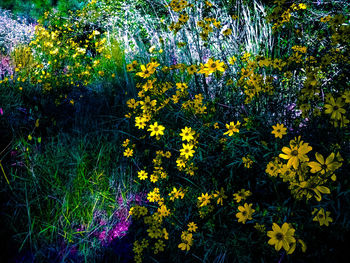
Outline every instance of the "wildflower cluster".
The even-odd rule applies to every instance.
[[[266,172],[271,176],[278,176],[282,178],[284,182],[288,182],[291,192],[295,198],[300,199],[304,197],[308,200],[314,197],[317,201],[321,201],[322,197],[322,194],[330,194],[330,189],[326,186],[329,182],[329,180],[333,181],[337,180],[334,171],[341,167],[343,159],[339,153],[331,153],[325,161],[324,157],[320,154],[315,152],[315,155],[317,162],[313,161],[310,162],[307,154],[312,150],[312,147],[307,144],[309,143],[304,143],[300,137],[290,141],[290,147],[283,147],[280,156],[267,164]],[[289,160],[285,165],[280,159]]]
[[[252,194],[246,180],[266,180],[258,177],[256,170],[263,162],[265,172],[272,177],[280,177],[288,186],[297,203],[301,199],[321,201],[331,193],[332,184],[336,179],[335,171],[341,168],[343,160],[339,152],[335,151],[324,157],[315,151],[315,161],[311,160],[315,142],[305,142],[297,134],[302,133],[302,128],[307,127],[311,110],[321,116],[324,107],[324,116],[328,115],[334,127],[345,128],[348,102],[346,91],[328,89],[328,93],[321,90],[319,80],[325,73],[323,68],[316,66],[319,61],[311,47],[303,43],[297,43],[288,47],[288,57],[263,55],[248,51],[215,57],[208,46],[211,37],[221,30],[219,41],[231,38],[237,18],[232,16],[223,23],[211,15],[215,4],[205,1],[199,7],[199,1],[173,1],[168,6],[172,20],[168,29],[177,36],[191,28],[201,37],[199,43],[209,54],[204,58],[187,60],[179,55],[186,47],[194,44],[192,39],[175,42],[179,54],[170,54],[171,59],[170,66],[155,50],[162,50],[166,45],[161,41],[159,47],[150,49],[151,59],[144,61],[131,59],[126,69],[136,77],[138,91],[137,98],[130,98],[127,103],[129,110],[126,116],[132,120],[142,139],[146,140],[156,148],[161,147],[172,154],[165,162],[159,157],[154,163],[163,164],[154,171],[162,171],[151,179],[148,168],[138,170],[138,177],[144,186],[148,188],[148,200],[158,206],[149,213],[162,217],[164,224],[176,221],[179,216],[179,209],[190,212],[186,218],[195,216],[199,222],[204,219],[210,222],[198,225],[201,231],[215,232],[218,227],[211,223],[217,219],[236,217],[235,223],[241,228],[255,223],[253,229],[270,237],[266,243],[274,246],[277,251],[284,249],[288,255],[293,254],[299,244],[302,252],[306,251],[306,244],[299,236],[298,224],[285,223],[281,226],[266,219],[267,214],[278,218],[278,222],[283,222],[283,215],[293,219],[292,214],[283,210],[279,207],[274,210]],[[269,17],[272,22],[279,17],[272,26],[283,35],[278,29],[289,23],[295,23],[308,9],[308,5],[300,2],[286,6],[282,1]],[[170,233],[177,233],[181,228],[181,234],[174,234],[179,249],[186,251],[198,248],[196,240],[203,237],[185,228],[184,222],[177,225]],[[200,19],[194,16],[202,7],[206,15]],[[222,99],[219,90],[223,90],[234,93]],[[268,164],[261,157],[276,155]],[[268,120],[266,126],[264,114],[275,117]],[[303,211],[305,217],[312,221],[309,212]],[[197,93],[198,84],[203,88],[203,92]],[[272,225],[272,231],[266,232],[267,225]],[[232,185],[239,183],[240,187],[233,190]],[[233,197],[231,202],[227,200],[230,193]],[[259,189],[256,196],[263,195]],[[282,151],[276,156],[277,148]],[[291,119],[283,119],[287,114]],[[325,219],[330,215],[324,212]],[[237,173],[244,175],[233,177]],[[331,222],[327,219],[320,222]],[[324,96],[324,101],[319,100]]]
[[[45,112],[46,106],[61,109],[65,106],[75,113],[64,115],[71,117],[85,111],[97,111],[95,121],[101,124],[101,142],[118,139],[109,152],[118,152],[117,159],[108,158],[103,143],[99,148],[97,162],[90,162],[90,155],[82,154],[88,165],[79,165],[80,175],[98,191],[90,191],[97,201],[92,208],[114,198],[98,188],[102,173],[86,180],[87,169],[95,172],[112,159],[119,169],[110,169],[110,174],[126,174],[127,182],[111,177],[106,184],[108,191],[115,185],[144,193],[144,201],[125,205],[118,202],[118,211],[110,217],[118,220],[112,223],[104,217],[93,236],[105,246],[129,232],[133,242],[133,254],[135,262],[151,259],[161,262],[174,258],[186,262],[194,256],[201,261],[240,261],[244,260],[273,262],[281,251],[288,261],[314,260],[315,256],[333,258],[335,249],[331,243],[344,237],[348,227],[349,212],[344,209],[350,200],[346,192],[350,185],[345,173],[349,167],[349,122],[350,117],[349,66],[349,17],[336,10],[332,12],[312,2],[277,0],[267,9],[256,1],[213,1],[203,0],[131,1],[92,0],[81,9],[64,17],[54,11],[46,13],[38,23],[30,43],[14,47],[11,55],[0,54],[0,88],[14,94],[24,104],[32,103],[29,109],[20,109],[32,129],[22,138],[24,162],[31,169],[34,149],[44,147],[39,130],[46,134],[42,124],[55,119]],[[12,121],[17,113],[6,102],[1,105],[1,121],[6,117],[10,128],[22,126]],[[329,235],[330,241],[320,240],[330,228],[335,234]],[[299,254],[306,252],[306,243],[311,254]],[[2,171],[8,184],[11,180]],[[64,180],[55,176],[55,182]],[[106,123],[113,124],[105,130]],[[267,17],[264,10],[271,10]]]

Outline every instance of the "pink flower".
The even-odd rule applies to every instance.
[[[115,226],[109,234],[109,242],[110,242],[116,238],[125,236],[131,223],[130,222],[130,221],[124,221],[116,224]]]
[[[106,236],[106,231],[102,231],[98,236],[98,238],[101,242],[105,240]]]

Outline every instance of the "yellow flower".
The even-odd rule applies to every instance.
[[[186,83],[176,83],[176,89],[182,91],[180,92],[184,92],[188,87]]]
[[[193,243],[193,237],[192,233],[190,233],[187,231],[183,231],[181,235],[182,244],[181,242],[178,246],[181,250],[184,250],[189,251],[190,248]]]
[[[307,8],[306,4],[302,3],[299,4],[299,9],[306,9]]]
[[[320,186],[317,186],[311,189],[315,192],[315,197],[317,201],[321,201],[322,196],[320,195],[323,194],[330,194],[330,189],[328,187],[319,185]]]
[[[287,166],[289,167],[293,166],[295,170],[296,169],[298,168],[300,161],[308,161],[309,159],[306,154],[313,149],[312,148],[312,147],[307,144],[309,143],[303,143],[303,141],[302,141],[297,145],[290,145],[290,148],[287,147],[283,147],[282,150],[283,154],[279,154],[279,157],[283,159],[288,160]]]
[[[158,228],[154,226],[151,227],[147,229],[148,235],[152,238],[160,238],[162,235],[163,234],[161,229]]]
[[[223,31],[223,35],[226,36],[230,36],[228,35],[232,34],[232,30],[229,28],[227,28],[227,29]]]
[[[214,61],[211,57],[205,65],[208,69],[209,72],[212,73],[216,71],[220,71],[223,72],[225,71],[224,66],[224,62],[220,62],[220,60],[218,60]]]
[[[147,195],[147,200],[151,202],[158,202],[161,198],[159,194],[159,188],[154,188],[153,191],[149,192]]]
[[[258,230],[259,232],[264,233],[266,229],[265,225],[257,223],[254,225],[254,228]]]
[[[306,252],[307,246],[305,242],[301,239],[297,239],[297,242],[300,243],[303,254],[304,253]]]
[[[237,213],[236,216],[238,218],[238,222],[243,222],[241,223],[245,224],[247,220],[252,220],[252,215],[255,211],[256,210],[252,209],[252,204],[249,204],[245,203],[244,206],[239,206],[238,209],[240,212]]]
[[[331,119],[339,120],[342,118],[342,114],[346,114],[346,110],[342,108],[345,104],[342,100],[342,98],[340,97],[335,101],[336,100],[332,97],[330,97],[328,104],[325,104],[325,113],[327,114],[331,114]]]
[[[282,138],[282,136],[287,134],[286,130],[288,129],[284,127],[284,124],[278,124],[277,122],[276,126],[272,126],[273,130],[273,131],[270,133],[275,135],[275,138],[280,137],[278,138]]]
[[[137,116],[136,118],[135,116],[135,127],[138,127],[138,129],[143,129],[145,128],[147,119],[146,118],[142,116],[142,117]]]
[[[212,7],[213,5],[211,2],[207,1],[205,3],[208,7]]]
[[[165,236],[163,236],[165,240],[168,240],[168,233],[166,229],[167,228],[163,228],[163,235]]]
[[[198,228],[196,224],[194,222],[190,222],[188,225],[188,231],[191,232],[196,232]]]
[[[178,245],[178,249],[179,247],[182,251],[183,250],[189,251],[190,249],[190,244],[188,243],[181,243]]]
[[[155,68],[153,67],[149,67],[151,66],[146,67],[145,65],[141,65],[141,72],[136,73],[136,75],[141,77],[143,78],[147,78],[151,76],[155,71]]]
[[[149,129],[147,130],[152,132],[151,133],[150,136],[155,136],[164,135],[164,131],[165,127],[161,125],[157,125],[159,124],[156,122],[153,125],[151,124]]]
[[[132,65],[134,64],[128,64],[126,67],[128,72],[135,70],[134,66]]]
[[[197,72],[197,67],[194,65],[190,65],[192,66],[187,67],[187,70],[190,75],[191,75]]]
[[[127,148],[126,148],[124,152],[124,156],[129,157],[131,157],[133,154],[133,149]]]
[[[200,71],[199,69],[198,73],[203,74],[205,74],[206,78],[207,77],[213,72],[207,67],[205,67],[207,66],[201,63],[200,66]]]
[[[199,207],[202,207],[208,205],[210,202],[210,200],[212,196],[207,193],[206,194],[202,193],[201,197],[198,197],[198,200],[200,204],[199,203]]]
[[[145,207],[137,205],[136,205],[130,209],[129,214],[130,215],[132,215],[138,219],[143,216],[147,215],[148,211],[149,210]]]
[[[159,209],[158,207],[158,213],[163,217],[169,216],[170,215],[170,211],[171,210],[167,209],[166,205],[162,205]]]
[[[182,140],[184,141],[188,141],[189,142],[194,139],[193,135],[195,134],[195,131],[190,128],[186,127],[183,129],[181,129],[182,133],[180,133],[180,136],[182,136]]]
[[[153,87],[153,83],[157,80],[155,79],[151,80],[148,80],[142,87],[142,88],[145,92],[152,89]]]
[[[286,251],[290,251],[290,244],[295,243],[296,241],[294,237],[295,228],[294,230],[288,223],[284,223],[281,228],[275,223],[273,223],[272,230],[274,231],[269,231],[267,232],[267,236],[271,238],[268,242],[269,245],[273,245],[275,246],[275,250],[278,251],[283,247]]]
[[[154,246],[154,254],[158,254],[158,252],[164,251],[165,246],[164,241],[159,239],[160,240],[157,240]]]
[[[251,167],[254,162],[250,157],[249,155],[245,157],[242,157],[242,161],[244,165],[244,167],[248,168],[252,168]]]
[[[127,106],[130,108],[136,108],[138,104],[134,98],[131,99],[127,101]]]
[[[226,128],[229,130],[222,135],[224,135],[233,136],[233,133],[239,133],[239,129],[238,128],[240,124],[239,120],[238,122],[237,120],[237,124],[234,124],[234,122],[230,122],[230,124],[226,124]]]
[[[155,107],[157,102],[156,100],[150,100],[152,99],[148,96],[144,98],[144,101],[140,101],[141,108],[143,111],[147,111]]]
[[[350,90],[347,90],[346,92],[345,90],[342,96],[342,98],[346,99],[345,100],[345,103],[350,103]]]
[[[155,174],[151,174],[150,177],[150,181],[153,183],[157,182],[159,180],[159,176]]]
[[[184,193],[180,187],[180,189],[176,189],[176,187],[173,187],[173,189],[171,193],[169,193],[170,199],[172,201],[176,200],[174,199],[179,199],[179,198],[183,199],[184,197]]]
[[[123,142],[122,146],[125,147],[127,147],[130,142],[130,141],[131,140],[127,139]]]
[[[156,68],[160,65],[157,61],[153,61],[147,64],[148,69],[149,67],[154,72]]]
[[[277,163],[275,162],[270,161],[267,165],[265,172],[271,176],[272,176],[276,177],[278,174],[278,168],[279,168]]]
[[[184,13],[186,14],[180,14],[179,18],[179,22],[184,23],[186,23],[189,19],[189,18],[188,14]]]
[[[178,169],[179,168],[184,168],[185,166],[185,160],[184,162],[183,158],[178,158],[176,161]]]
[[[252,193],[248,190],[247,191],[244,189],[239,190],[237,193],[235,193],[233,194],[234,198],[234,200],[238,203],[250,196],[251,196]]]
[[[237,60],[235,56],[232,56],[229,60],[229,64],[234,65],[234,64],[236,61]]]
[[[142,170],[138,172],[138,177],[140,180],[144,180],[148,178],[148,173],[143,170]]]
[[[321,174],[325,174],[327,172],[332,172],[338,168],[339,168],[341,164],[337,162],[333,162],[335,155],[334,153],[330,154],[325,161],[324,158],[321,154],[317,153],[316,152],[315,156],[318,162],[309,162],[308,164],[311,168],[311,173],[314,173],[321,172]]]
[[[228,197],[225,194],[223,187],[222,186],[219,192],[217,189],[213,195],[214,198],[217,198],[217,202],[218,206],[220,204],[222,207],[223,203],[223,199],[225,199]]]
[[[323,23],[325,23],[331,20],[331,16],[327,15],[327,16],[321,18],[320,21]]]
[[[320,226],[325,225],[325,226],[329,226],[329,223],[334,221],[333,220],[330,216],[329,217],[330,213],[329,211],[326,211],[322,208],[318,211],[317,215],[313,218],[313,221],[315,221],[319,222]],[[313,214],[315,214],[317,211],[316,207],[312,213]]]
[[[183,148],[181,149],[180,150],[180,155],[186,157],[184,158],[189,159],[191,157],[193,157],[193,153],[195,152],[193,149],[193,145],[191,144],[182,144]]]

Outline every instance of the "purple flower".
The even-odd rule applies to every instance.
[[[109,237],[109,242],[113,241],[115,238],[119,238],[125,236],[131,223],[130,221],[122,221],[118,223],[117,223],[111,231],[110,230]]]
[[[8,56],[1,56],[0,54],[0,78],[5,78],[3,77],[13,75],[13,68],[11,64],[10,59]]]
[[[98,238],[102,243],[105,239],[106,237],[106,231],[101,231],[103,232],[99,233]]]
[[[175,53],[174,53],[170,55],[171,59],[171,63],[172,65],[176,65],[177,63],[177,59]]]
[[[122,196],[121,194],[118,198],[118,203],[120,206],[124,204],[124,201]]]
[[[17,19],[17,20],[13,18],[13,16],[10,12],[0,9],[0,39],[2,39],[2,45],[5,49],[8,54],[13,51],[15,47],[21,44],[26,44],[30,42],[34,35],[34,31],[35,25],[29,23],[25,19],[21,18]]]

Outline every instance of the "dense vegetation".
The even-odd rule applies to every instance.
[[[343,262],[347,257],[347,243],[350,239],[350,181],[348,177],[350,162],[350,134],[349,130],[350,106],[350,42],[349,5],[344,1],[324,1],[164,0],[18,1],[1,1],[0,18],[0,126],[1,244],[3,258],[11,262]]]

